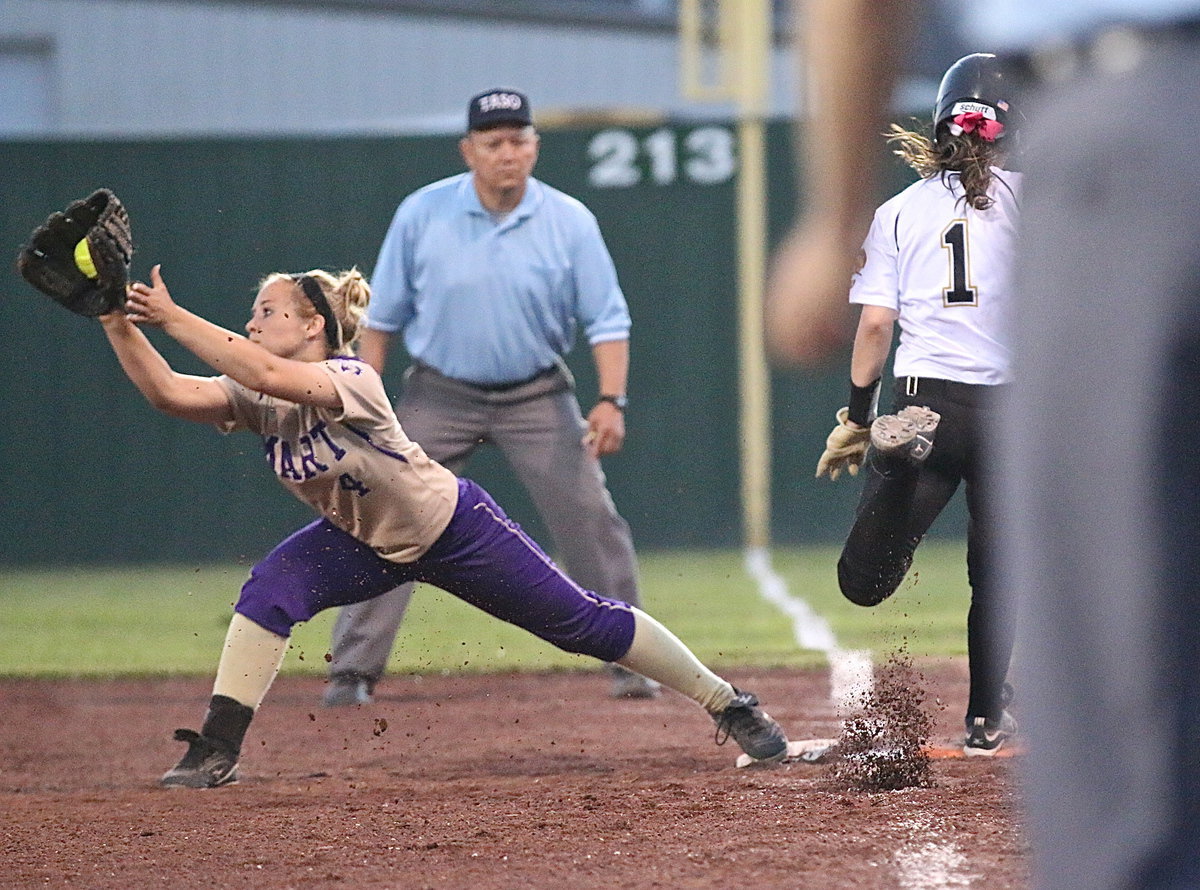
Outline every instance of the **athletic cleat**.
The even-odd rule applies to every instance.
[[[373,703],[373,690],[371,681],[364,677],[354,674],[339,674],[331,677],[322,698],[322,705],[330,708],[360,705],[368,705]]]
[[[933,438],[941,418],[940,414],[926,407],[920,406],[908,406],[898,411],[897,416],[910,420],[917,426],[918,434]]]
[[[994,720],[976,716],[967,726],[968,733],[963,748],[964,755],[968,757],[990,757],[995,755],[1004,745],[1009,740],[1017,734],[1018,726],[1016,721],[1007,710],[1003,710],[1000,719]]]
[[[723,745],[731,735],[745,753],[757,763],[772,763],[782,761],[788,754],[788,740],[780,725],[758,706],[758,699],[752,693],[735,690],[735,698],[722,712],[711,714],[717,726],[715,740],[717,745]]]
[[[177,765],[162,776],[160,784],[166,787],[181,788],[214,788],[236,783],[238,779],[238,757],[228,748],[189,729],[176,729],[173,739],[189,743],[189,749]]]
[[[871,427],[871,445],[881,456],[902,458],[913,464],[922,463],[932,450],[934,437],[940,418],[939,414],[925,407],[908,406],[896,414],[877,417]]]
[[[616,699],[650,699],[657,698],[661,693],[661,687],[659,683],[616,664],[611,664],[608,669],[612,676],[612,684],[610,688],[610,697]]]

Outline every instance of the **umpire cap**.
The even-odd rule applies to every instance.
[[[533,124],[528,98],[522,93],[513,89],[494,88],[472,97],[468,109],[468,130],[480,130],[506,124],[528,126]]]

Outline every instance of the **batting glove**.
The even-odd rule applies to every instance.
[[[847,470],[851,476],[856,475],[864,459],[869,445],[870,429],[852,427],[848,425],[848,407],[843,407],[835,414],[838,424],[827,437],[825,450],[819,459],[815,475],[817,478],[827,474],[831,480],[836,480],[843,469]]]

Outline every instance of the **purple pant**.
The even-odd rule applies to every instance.
[[[486,491],[469,479],[458,479],[459,501],[447,529],[426,553],[414,563],[394,563],[381,558],[371,548],[323,518],[290,535],[252,569],[235,610],[266,629],[288,637],[293,626],[327,608],[361,602],[378,596],[409,580],[430,583],[500,619],[522,628],[564,650],[615,662],[627,653],[632,643],[635,621],[629,605],[585,590],[568,578],[527,534],[509,518]]]

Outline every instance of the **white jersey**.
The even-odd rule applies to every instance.
[[[993,169],[992,206],[983,212],[967,206],[956,173],[918,181],[879,207],[863,246],[865,262],[851,283],[850,302],[890,308],[899,314],[900,336],[893,371],[896,377],[912,376],[937,378],[971,384],[992,385],[1010,382],[1010,352],[1004,330],[1011,293],[1009,282],[1021,174]]]

